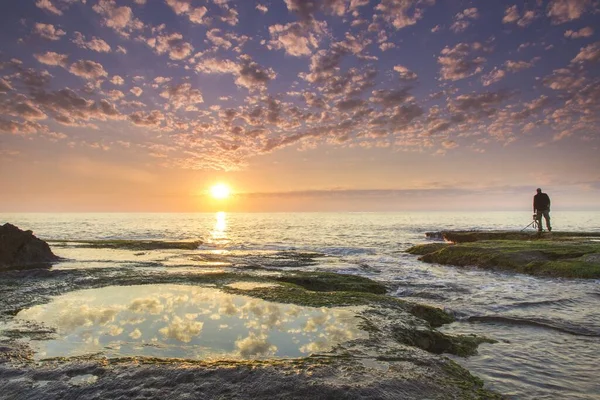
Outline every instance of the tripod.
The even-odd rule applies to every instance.
[[[534,213],[533,217],[533,221],[523,228],[521,231],[522,232],[526,229],[531,226],[535,229],[537,230],[538,228],[538,219],[537,221],[536,216]]]

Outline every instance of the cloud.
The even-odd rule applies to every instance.
[[[0,103],[0,114],[13,116],[21,118],[28,121],[41,120],[46,119],[47,115],[34,104],[28,100],[13,102],[8,102]]]
[[[225,10],[225,15],[220,18],[221,20],[222,21],[232,26],[236,26],[239,22],[239,14],[237,10],[233,8],[226,7]]]
[[[506,75],[505,71],[501,69],[495,68],[487,74],[482,77],[482,82],[484,86],[489,86],[503,79]]]
[[[27,121],[23,122],[15,121],[10,121],[0,117],[0,132],[2,132],[17,135],[28,135],[37,133],[43,130],[43,128],[40,124],[33,122]]]
[[[0,78],[0,93],[6,93],[10,91],[14,90],[10,83],[6,80],[2,78]]]
[[[434,1],[401,0],[381,0],[379,4],[375,8],[379,17],[391,25],[396,29],[401,29],[416,24],[423,16],[424,10],[419,5],[433,5]]]
[[[51,52],[47,52],[43,54],[34,54],[34,58],[39,62],[46,65],[55,66],[60,66],[66,69],[68,62],[68,55]]]
[[[478,8],[470,8],[458,13],[455,17],[455,22],[449,27],[453,32],[458,33],[465,31],[470,25],[471,21],[469,20],[474,20],[479,18]]]
[[[90,60],[81,60],[74,63],[70,65],[69,72],[75,75],[89,80],[95,80],[108,75],[101,64]]]
[[[268,83],[276,77],[276,74],[274,70],[270,68],[265,68],[254,62],[250,56],[246,55],[241,55],[239,58],[240,62],[240,66],[237,79],[235,81],[238,86],[242,86],[250,90],[257,90],[264,89]]]
[[[33,32],[41,37],[46,39],[55,41],[59,39],[67,33],[60,29],[55,28],[55,26],[51,24],[35,23],[34,27]]]
[[[551,19],[553,24],[561,24],[578,19],[583,15],[592,4],[592,0],[552,0],[549,4],[547,14]]]
[[[512,5],[514,6],[510,6],[505,10],[505,14],[502,20],[502,21],[505,24],[517,22],[520,17],[520,16],[517,5]]]
[[[194,8],[191,3],[191,0],[165,0],[165,3],[170,6],[173,11],[178,15],[186,15],[191,22],[197,24],[206,24],[205,16],[209,10],[204,6]]]
[[[294,12],[298,14],[302,21],[309,21],[314,19],[314,13],[318,10],[319,6],[319,2],[314,0],[284,0],[289,11]]]
[[[445,140],[442,142],[442,146],[446,149],[453,149],[459,147],[459,146],[455,141],[451,140]]]
[[[168,35],[160,35],[155,38],[151,38],[146,41],[150,47],[154,48],[157,54],[163,54],[168,53],[171,60],[182,60],[188,57],[194,50],[193,46],[189,43],[183,40],[183,35],[179,33],[173,33]]]
[[[221,74],[226,73],[236,74],[239,68],[238,65],[234,62],[230,60],[221,60],[214,58],[208,58],[200,61],[195,67],[196,71],[210,74],[215,73]]]
[[[93,37],[90,41],[86,42],[85,40],[85,36],[79,32],[74,32],[74,39],[71,41],[74,43],[80,48],[86,48],[98,52],[111,52],[111,47],[104,40]]]
[[[74,125],[78,124],[82,121],[88,121],[91,119],[105,120],[112,119],[122,119],[122,116],[117,108],[111,103],[104,99],[96,101],[86,99],[79,95],[69,88],[65,88],[58,91],[49,92],[43,91],[36,92],[33,96],[31,101],[38,107],[47,113],[52,114],[57,121],[67,125]]]
[[[191,7],[191,0],[165,0],[166,4],[170,6],[177,15],[184,14],[190,11]]]
[[[511,117],[515,121],[521,121],[526,119],[547,107],[551,103],[551,99],[547,96],[543,95],[538,98],[528,103],[526,103],[521,111],[513,113]]]
[[[137,97],[138,97],[143,93],[143,89],[140,89],[142,88],[135,86],[137,87],[134,87],[129,91],[133,94]]]
[[[317,83],[322,82],[333,76],[338,71],[340,63],[344,55],[348,54],[347,50],[340,47],[333,47],[328,50],[318,50],[311,58],[310,67],[310,74],[301,74],[300,76],[304,79],[312,83]]]
[[[52,76],[47,70],[38,71],[31,68],[27,68],[29,69],[24,69],[15,74],[14,77],[20,80],[27,86],[33,88],[40,88],[47,85],[50,81]]]
[[[119,86],[124,84],[125,83],[124,79],[120,76],[118,75],[116,75],[112,77],[110,81],[112,84],[117,85]]]
[[[265,68],[254,62],[250,56],[241,54],[238,58],[239,62],[237,63],[230,60],[205,59],[198,63],[195,68],[197,72],[210,73],[229,73],[234,75],[236,85],[244,87],[250,90],[260,90],[265,89],[267,84],[276,77],[276,73],[270,68]]]
[[[208,30],[207,35],[207,39],[217,47],[228,49],[232,48],[234,44],[233,42],[237,42],[237,46],[232,51],[240,52],[243,46],[249,39],[249,37],[244,35],[238,35],[231,33],[224,33],[219,29],[215,29]]]
[[[141,126],[160,126],[162,122],[165,118],[164,114],[158,110],[154,110],[149,113],[145,113],[141,111],[138,111],[131,114],[129,116],[130,121],[136,125]]]
[[[518,72],[523,70],[528,69],[534,66],[534,61],[530,62],[522,61],[517,61],[507,60],[505,63],[505,68],[510,72]]]
[[[262,4],[257,4],[255,8],[262,13],[265,14],[268,12],[268,7]]]
[[[409,88],[401,88],[403,89],[391,90],[382,89],[380,90],[376,90],[372,92],[372,97],[369,99],[372,103],[380,105],[386,108],[393,107],[400,104],[413,99],[409,92]]]
[[[585,83],[585,78],[576,76],[574,72],[569,69],[563,68],[554,70],[552,74],[544,77],[542,81],[544,85],[552,89],[557,90],[567,90],[576,88],[581,86]]]
[[[131,7],[123,6],[119,7],[114,0],[100,0],[92,7],[95,12],[103,16],[102,24],[113,29],[120,34],[127,36],[129,35],[129,31],[142,29],[144,26],[142,22],[134,17]]]
[[[571,62],[573,63],[596,62],[600,61],[600,42],[596,42],[580,49],[580,51],[577,55]]]
[[[269,32],[271,39],[268,43],[268,48],[278,50],[283,49],[288,54],[292,56],[306,56],[312,54],[313,49],[318,48],[319,42],[326,31],[327,24],[324,22],[317,22],[315,21],[308,24],[295,22],[285,25],[277,24],[269,27]]]
[[[503,16],[502,23],[507,24],[516,23],[519,27],[524,28],[531,24],[538,16],[533,10],[526,10],[521,17],[517,5],[513,5],[506,8],[504,18]]]
[[[204,17],[208,11],[207,7],[202,6],[202,7],[195,8],[190,12],[188,13],[188,17],[190,21],[196,24],[202,24],[206,23],[206,21]]]
[[[451,110],[470,114],[477,117],[483,117],[492,115],[496,111],[494,107],[505,101],[511,97],[511,93],[502,90],[495,92],[487,92],[463,94],[456,97],[450,106]]]
[[[475,57],[471,54],[476,51],[480,51],[485,49],[480,43],[476,42],[472,44],[462,43],[457,44],[453,48],[445,47],[438,58],[438,62],[441,66],[440,73],[442,79],[455,81],[463,79],[479,73],[483,70],[483,64],[487,61],[483,56]]]
[[[36,5],[39,8],[44,9],[54,14],[58,15],[62,15],[64,13],[58,9],[54,6],[50,0],[37,0]]]
[[[564,34],[565,37],[573,39],[580,38],[584,38],[591,37],[594,33],[594,29],[591,27],[585,27],[578,30],[580,31],[567,30]]]
[[[175,109],[179,109],[186,106],[198,104],[204,102],[201,91],[197,89],[192,89],[191,83],[183,83],[178,85],[172,86],[166,89],[159,95],[164,98],[169,100],[169,102]]]
[[[125,95],[125,94],[119,90],[111,90],[106,94],[113,100],[118,100],[126,96]]]
[[[393,67],[394,71],[398,73],[400,80],[409,81],[416,80],[418,77],[418,75],[407,68],[401,65],[397,65]]]

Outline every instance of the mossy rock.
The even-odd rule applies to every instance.
[[[496,341],[485,337],[458,335],[459,336],[450,336],[434,330],[421,330],[407,329],[400,327],[393,328],[393,335],[394,339],[403,344],[417,347],[434,354],[439,354],[446,353],[455,355],[465,357],[477,354],[477,347],[482,343],[496,343]]]
[[[88,248],[101,248],[118,249],[142,251],[171,249],[192,250],[197,249],[203,242],[199,240],[197,241],[167,241],[145,240],[99,240],[79,241],[57,240],[55,241],[49,241],[53,246],[68,245],[73,247]]]
[[[414,255],[424,255],[436,252],[451,245],[447,243],[429,243],[427,244],[422,244],[414,246],[408,249],[407,252]]]
[[[552,277],[581,278],[595,279],[600,278],[600,242],[590,240],[586,237],[576,238],[571,236],[566,240],[559,240],[555,238],[550,240],[482,240],[453,244],[438,243],[415,246],[406,251],[412,254],[421,255],[420,260],[425,262],[459,266],[476,266],[480,268],[511,271],[533,275]]]
[[[324,291],[328,292],[335,291],[341,291],[362,292],[380,294],[386,293],[386,287],[382,284],[367,278],[353,275],[344,275],[340,274],[319,272],[315,273],[310,272],[304,273],[298,273],[286,275],[276,278],[277,281],[291,283],[312,291]]]
[[[454,243],[464,243],[484,241],[495,240],[506,240],[532,241],[544,240],[549,241],[560,240],[558,241],[586,238],[600,238],[600,232],[544,232],[542,233],[534,231],[442,231],[438,234],[445,240]]]
[[[455,321],[454,317],[442,310],[438,308],[426,305],[420,304],[412,304],[410,307],[409,312],[413,315],[426,321],[430,324],[431,327],[436,328],[441,326]]]

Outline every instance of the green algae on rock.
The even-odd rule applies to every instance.
[[[299,359],[269,360],[223,360],[217,361],[138,357],[106,359],[101,353],[86,356],[48,359],[36,363],[30,349],[19,345],[28,336],[26,330],[13,331],[10,338],[0,338],[0,376],[11,376],[10,380],[0,382],[0,390],[9,396],[16,394],[30,398],[57,398],[71,397],[84,387],[76,388],[63,378],[90,374],[98,378],[86,380],[85,394],[94,397],[132,396],[139,393],[167,396],[200,391],[207,397],[233,397],[272,398],[275,394],[289,398],[321,397],[325,395],[334,398],[380,397],[388,393],[403,393],[405,398],[467,399],[492,398],[497,395],[484,389],[483,384],[460,367],[448,368],[450,361],[436,353],[468,354],[457,345],[439,346],[435,343],[446,341],[459,344],[462,338],[439,334],[434,328],[453,319],[443,311],[429,306],[410,303],[384,294],[385,286],[366,278],[318,272],[286,272],[276,273],[266,270],[201,274],[172,272],[168,274],[140,274],[133,269],[124,269],[78,271],[72,270],[30,272],[20,271],[4,274],[0,283],[0,289],[10,292],[0,300],[0,320],[9,321],[20,309],[47,303],[55,296],[78,290],[118,285],[143,285],[163,283],[174,283],[260,298],[281,303],[326,308],[348,305],[361,305],[359,328],[368,336],[341,343],[329,351],[321,352]],[[50,382],[51,393],[34,383],[41,379]],[[232,285],[237,282],[257,283],[255,287]],[[230,384],[242,380],[249,385]],[[393,332],[404,332],[402,337]]]
[[[193,241],[171,241],[149,240],[64,240],[49,240],[48,242],[57,247],[65,246],[87,248],[99,248],[118,249],[144,251],[155,250],[175,249],[188,250],[196,250],[203,242],[199,240]]]
[[[600,237],[600,233],[577,233],[565,232],[542,235],[516,232],[444,232],[443,236],[455,243],[432,243],[411,247],[406,252],[420,256],[419,260],[426,262],[458,266],[474,266],[486,269],[503,270],[548,277],[580,278],[595,279],[600,278],[600,241],[593,239]]]
[[[488,240],[557,240],[561,241],[578,239],[593,238],[600,238],[600,232],[559,232],[555,231],[551,232],[519,231],[476,231],[451,231],[429,232],[425,235],[432,238],[440,238],[453,243],[460,243],[481,241]]]

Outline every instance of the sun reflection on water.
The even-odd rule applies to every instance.
[[[222,245],[227,245],[230,240],[228,236],[227,229],[227,216],[226,212],[220,211],[215,214],[216,219],[212,230],[210,233],[210,239],[213,244]]]

